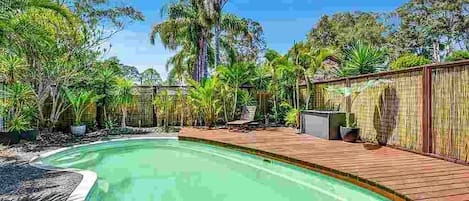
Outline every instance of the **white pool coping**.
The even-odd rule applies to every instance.
[[[97,175],[94,171],[76,169],[72,168],[59,168],[52,166],[47,165],[41,162],[40,159],[71,149],[86,146],[94,145],[98,144],[118,141],[141,140],[146,140],[144,139],[153,140],[178,140],[178,137],[131,137],[127,138],[115,139],[109,140],[92,142],[92,143],[76,145],[55,150],[42,154],[30,160],[29,164],[34,167],[46,170],[62,171],[67,172],[71,172],[76,173],[82,175],[82,180],[70,195],[66,201],[86,201],[87,196],[91,191],[97,180]]]

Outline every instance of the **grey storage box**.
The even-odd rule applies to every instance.
[[[345,126],[346,116],[345,112],[331,111],[325,111],[307,110],[301,112],[300,127],[301,133],[306,134],[312,135],[321,138],[331,140],[341,140],[340,131],[340,126]]]

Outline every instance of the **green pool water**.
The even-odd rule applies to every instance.
[[[173,140],[148,139],[140,140],[115,141],[73,148],[42,159],[41,162],[52,166],[91,170],[98,174],[98,180],[87,199],[91,201],[188,201],[310,201],[348,200],[359,201],[375,201],[387,199],[375,193],[351,184],[315,172],[279,162],[265,159],[260,157],[228,149],[201,143]]]

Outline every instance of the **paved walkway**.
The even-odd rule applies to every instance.
[[[279,157],[283,160],[287,160],[352,182],[378,192],[385,194],[393,200],[399,200],[398,194],[412,200],[436,201],[463,200],[469,200],[469,167],[421,155],[385,147],[373,149],[365,148],[364,144],[356,143],[347,143],[340,141],[329,141],[306,135],[296,135],[293,129],[283,128],[253,131],[249,133],[229,132],[225,130],[208,130],[188,128],[184,128],[178,137],[195,140],[202,140],[245,148],[249,151],[257,151],[261,154]]]

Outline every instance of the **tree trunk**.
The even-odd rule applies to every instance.
[[[440,58],[439,46],[439,42],[436,40],[434,40],[433,43],[433,51],[432,55],[433,59],[433,62],[438,63],[441,61]]]
[[[121,127],[125,128],[126,126],[126,120],[127,112],[127,108],[123,106],[122,109],[122,111],[123,115],[122,113]]]
[[[232,119],[236,118],[235,117],[237,103],[237,99],[238,89],[239,87],[237,83],[235,86],[234,97],[234,101],[232,115]]]
[[[296,96],[296,103],[297,109],[300,109],[300,95],[299,91],[300,93],[299,88],[299,77],[298,79],[297,77],[295,86]]]
[[[221,30],[220,19],[218,19],[215,28],[215,47],[216,51],[215,62],[215,66],[213,67],[217,68],[219,64],[220,66],[221,61],[220,56],[220,40]]]
[[[305,109],[307,110],[309,109],[310,95],[311,91],[310,93],[310,85],[308,77],[306,74],[306,72],[304,76],[305,78],[306,86],[306,90],[305,105]]]

